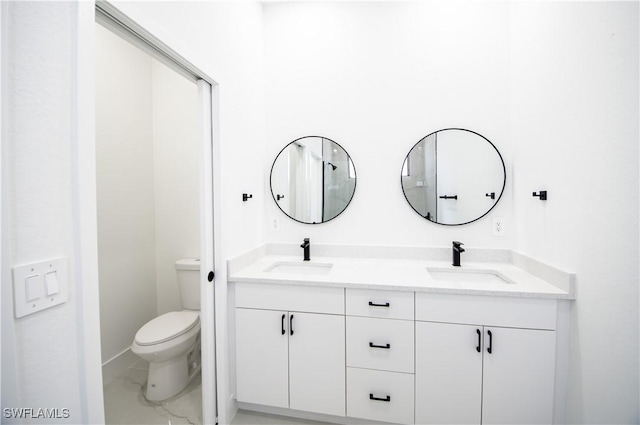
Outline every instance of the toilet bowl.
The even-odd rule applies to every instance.
[[[146,398],[151,401],[159,401],[169,398],[178,393],[187,386],[191,378],[199,369],[199,364],[195,366],[189,364],[189,356],[194,350],[199,349],[199,343],[200,321],[198,312],[186,310],[182,311],[166,313],[145,324],[137,333],[131,351],[145,360],[149,361],[149,372],[146,393]]]
[[[149,362],[149,369],[145,397],[151,401],[161,401],[176,395],[186,387],[192,378],[200,369],[199,267],[199,260],[177,260],[176,266],[181,295],[181,300],[184,310],[166,313],[153,319],[140,328],[136,334],[131,347],[132,352]]]

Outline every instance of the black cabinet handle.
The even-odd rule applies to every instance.
[[[374,397],[374,395],[370,393],[369,395],[369,399],[372,400],[387,402],[390,402],[391,400],[391,399],[390,395],[387,395],[386,398],[382,398]]]
[[[294,317],[294,316],[292,313],[290,316],[290,335],[293,335],[294,333],[293,327],[292,324]]]
[[[369,342],[369,347],[373,348],[390,349],[390,344],[388,343],[384,345],[377,345],[372,342]]]
[[[489,345],[487,350],[491,355],[492,351],[492,333],[489,329],[487,332],[489,337]]]
[[[458,196],[456,195],[442,195],[444,196],[439,196],[440,199],[453,199],[457,200],[458,198]]]
[[[285,323],[285,314],[283,314],[281,320],[281,332],[283,336],[286,332],[284,327],[285,326],[284,321]]]
[[[387,302],[384,304],[378,304],[371,301],[368,302],[369,306],[380,307],[390,307],[390,303],[388,302]]]
[[[477,352],[481,352],[481,333],[479,329],[476,329],[477,334],[478,338],[478,346],[477,344],[476,350]]]

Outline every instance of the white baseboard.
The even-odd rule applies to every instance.
[[[132,352],[129,347],[122,352],[103,363],[102,368],[103,385],[107,385],[109,383],[115,378],[123,373],[128,368],[137,362],[140,358]]]
[[[254,404],[242,402],[237,402],[239,410],[243,410],[300,419],[317,421],[327,423],[331,423],[341,425],[388,425],[391,423],[364,419],[349,417],[336,416],[324,414],[302,411],[285,408],[281,408]]]

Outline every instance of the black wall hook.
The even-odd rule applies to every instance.
[[[276,196],[277,200],[278,201],[283,198],[284,198],[284,195],[277,194]]]
[[[547,191],[539,191],[539,193],[533,192],[533,196],[535,197],[539,197],[540,200],[547,200]]]
[[[495,199],[495,192],[489,192],[491,193],[486,193],[485,195],[486,197],[490,197],[490,199]]]
[[[253,197],[252,194],[248,194],[244,193],[243,192],[242,199],[245,203],[247,200],[252,198]]]

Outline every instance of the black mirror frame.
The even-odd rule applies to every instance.
[[[492,142],[480,134],[474,131],[462,128],[445,128],[430,133],[422,138],[413,145],[405,157],[400,170],[400,185],[404,197],[411,208],[422,218],[431,223],[446,226],[459,226],[468,224],[476,221],[482,218],[495,208],[504,193],[504,190],[506,186],[506,168],[504,160],[500,152]],[[452,224],[444,223],[440,223],[428,219],[418,212],[409,201],[404,190],[402,178],[402,170],[410,154],[413,150],[421,141],[430,136],[439,132],[450,130],[458,130],[472,133],[480,137],[490,144],[497,153],[502,165],[503,177],[503,184],[499,195],[491,207],[483,214],[472,220],[462,223],[456,223]]]
[[[288,217],[298,223],[316,225],[327,223],[341,215],[348,207],[351,203],[355,194],[357,186],[357,173],[355,165],[349,153],[340,144],[329,138],[322,136],[311,135],[300,137],[286,144],[278,153],[273,161],[270,173],[269,182],[272,198],[280,211]],[[342,211],[330,219],[319,222],[307,222],[296,219],[285,212],[280,206],[273,190],[272,181],[273,170],[276,162],[282,152],[292,144],[302,139],[309,138],[312,137],[325,139],[333,143],[342,149],[346,153],[349,160],[353,166],[354,172],[354,186],[352,195]]]

